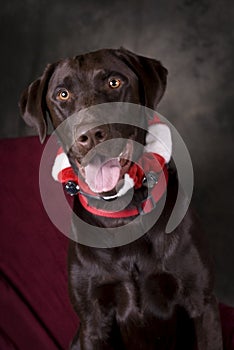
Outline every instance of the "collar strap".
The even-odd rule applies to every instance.
[[[82,205],[86,210],[94,215],[111,218],[124,218],[136,216],[140,215],[144,215],[150,212],[154,209],[161,198],[162,198],[166,191],[168,178],[168,174],[166,165],[157,177],[157,173],[153,172],[148,173],[144,183],[148,184],[149,194],[147,198],[139,203],[139,206],[134,208],[127,208],[123,210],[119,211],[114,211],[103,210],[90,205],[88,196],[87,196],[82,193],[78,193],[79,199]]]
[[[102,197],[91,191],[86,183],[79,177],[76,176],[71,168],[64,169],[62,173],[61,182],[65,184],[66,191],[71,195],[78,195],[80,201],[83,207],[89,212],[95,215],[110,218],[124,218],[146,214],[153,210],[166,191],[168,178],[168,173],[164,158],[157,154],[149,153],[144,153],[137,163],[134,163],[129,170],[128,174],[129,178],[133,180],[134,187],[136,190],[144,186],[148,186],[148,197],[139,203],[138,207],[132,208],[126,208],[120,211],[110,211],[97,208],[90,204],[90,199],[103,200],[107,201],[115,199],[118,195],[110,197]]]

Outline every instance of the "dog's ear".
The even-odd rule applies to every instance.
[[[19,105],[20,111],[23,119],[28,125],[37,129],[40,139],[41,143],[43,143],[46,137],[47,131],[47,124],[46,113],[47,109],[46,100],[46,95],[49,81],[58,63],[48,64],[41,77],[36,80],[29,85],[27,89],[23,92],[20,98]]]
[[[144,105],[152,109],[156,109],[156,108],[164,93],[166,88],[168,70],[164,67],[163,67],[160,61],[135,54],[130,51],[125,49],[121,47],[117,52],[117,54],[134,72],[137,76],[140,82],[142,91],[144,92],[144,101],[142,101]]]

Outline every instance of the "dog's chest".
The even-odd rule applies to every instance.
[[[118,274],[113,275],[108,278],[99,281],[93,288],[94,296],[96,300],[101,304],[104,302],[105,306],[110,305],[114,306],[117,311],[116,317],[119,322],[128,319],[134,319],[138,322],[145,322],[147,318],[150,319],[155,317],[169,319],[173,313],[179,289],[178,283],[174,276],[168,272],[164,272],[161,266],[156,264],[146,264],[143,271],[137,263],[125,262],[122,266],[122,270],[118,269]]]

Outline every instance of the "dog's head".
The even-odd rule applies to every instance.
[[[71,116],[77,114],[76,123],[73,127],[74,143],[68,151],[69,159],[75,170],[80,172],[90,186],[95,188],[97,192],[108,192],[114,188],[118,179],[127,171],[136,152],[132,140],[144,145],[145,141],[145,131],[147,123],[144,117],[139,115],[132,116],[139,119],[137,123],[138,127],[134,127],[135,121],[130,118],[128,125],[118,122],[111,123],[105,116],[91,112],[89,107],[105,103],[118,102],[126,102],[148,107],[155,110],[157,105],[164,93],[166,86],[167,70],[156,60],[140,56],[122,48],[120,49],[105,49],[63,60],[47,66],[42,76],[31,84],[24,92],[20,100],[20,108],[23,119],[29,125],[37,128],[42,143],[45,139],[47,131],[47,113],[51,120],[54,128],[56,128]],[[96,147],[113,138],[124,140],[117,143],[113,150],[109,150],[104,147]],[[91,179],[96,170],[97,177],[96,183]],[[86,113],[79,113],[83,111],[89,111]]]

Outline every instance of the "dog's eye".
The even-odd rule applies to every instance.
[[[57,98],[62,101],[65,101],[69,99],[70,95],[69,91],[66,89],[62,89],[64,90],[60,90],[58,93]]]
[[[109,86],[114,89],[118,88],[121,84],[121,80],[120,79],[112,78],[109,82]]]

